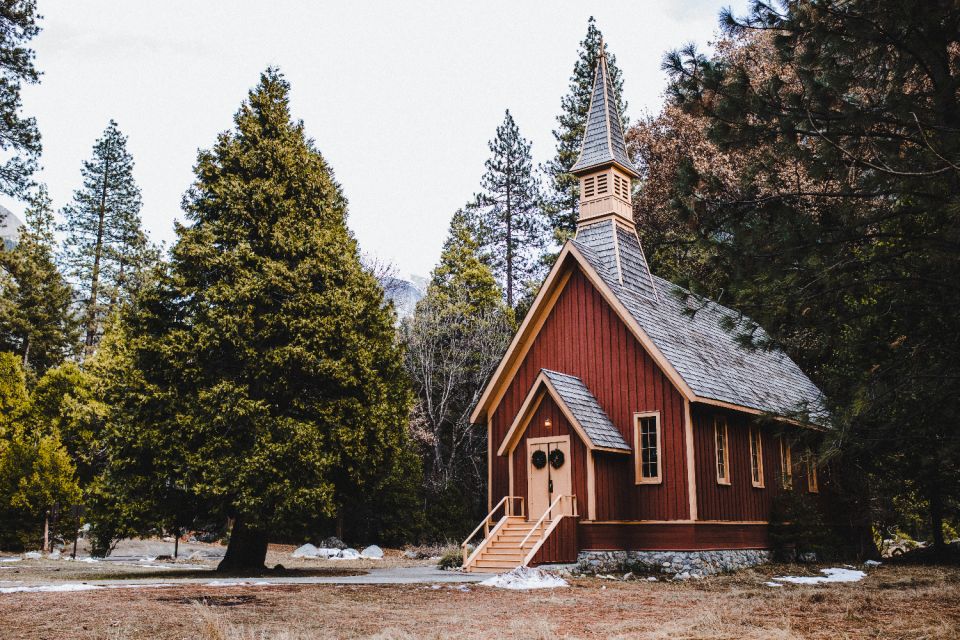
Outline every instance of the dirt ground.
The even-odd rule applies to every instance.
[[[227,587],[184,585],[175,587],[72,592],[0,594],[0,638],[159,639],[252,640],[256,639],[355,638],[397,639],[418,638],[739,638],[960,638],[960,568],[886,566],[871,569],[862,583],[772,587],[763,585],[771,576],[815,572],[809,568],[769,566],[732,575],[685,582],[620,581],[585,578],[571,580],[570,588],[517,592],[472,585],[399,585],[365,586],[303,585]]]

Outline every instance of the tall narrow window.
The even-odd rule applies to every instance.
[[[715,436],[715,443],[717,482],[721,484],[730,484],[728,433],[727,421],[725,417],[719,417],[714,420]]]
[[[758,427],[751,427],[749,432],[750,440],[751,481],[754,487],[760,488],[764,487],[764,480],[763,459],[761,433]]]
[[[789,443],[784,441],[784,437],[780,437],[779,441],[780,453],[781,484],[783,489],[788,490],[792,489],[793,485],[793,474],[791,454],[791,448]]]
[[[662,482],[662,472],[660,418],[659,412],[635,413],[634,438],[635,446],[636,484],[654,484]]]
[[[808,450],[805,457],[806,472],[807,478],[807,486],[810,493],[819,493],[817,470],[817,466],[812,452]]]

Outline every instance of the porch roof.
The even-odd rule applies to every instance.
[[[541,369],[504,439],[497,454],[504,455],[511,450],[522,435],[543,394],[548,392],[570,422],[572,427],[581,437],[589,449],[622,453],[630,453],[631,449],[616,426],[612,423],[593,395],[580,378],[574,376],[545,369]]]

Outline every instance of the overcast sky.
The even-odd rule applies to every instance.
[[[477,190],[489,140],[509,107],[540,164],[554,153],[552,133],[589,15],[594,15],[624,75],[629,118],[659,111],[666,79],[659,66],[664,52],[692,41],[703,47],[716,38],[719,9],[728,5],[741,12],[746,1],[688,0],[573,2],[482,1],[395,2],[173,1],[39,0],[43,31],[34,41],[42,83],[23,92],[24,112],[37,118],[43,138],[42,175],[59,210],[80,184],[80,166],[111,117],[128,137],[144,202],[142,217],[153,239],[171,243],[174,219],[182,219],[181,198],[190,182],[197,149],[210,147],[217,133],[231,127],[233,114],[267,65],[278,65],[292,85],[292,109],[333,168],[350,202],[349,223],[363,250],[395,264],[401,275],[428,275],[439,254],[451,214]],[[19,214],[24,205],[6,199],[0,202]]]

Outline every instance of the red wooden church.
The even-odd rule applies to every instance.
[[[805,409],[815,420],[823,420],[821,392],[788,356],[779,351],[745,351],[721,324],[725,318],[738,322],[739,314],[714,302],[688,299],[675,285],[650,273],[633,221],[631,183],[638,175],[629,158],[605,57],[599,58],[582,149],[572,172],[580,179],[580,214],[575,238],[567,242],[472,415],[472,422],[487,425],[490,516],[475,530],[486,535],[463,564],[470,571],[501,571],[523,564],[576,561],[597,552],[616,552],[632,559],[660,551],[690,552],[702,559],[705,551],[756,550],[759,562],[770,545],[768,534],[772,498],[784,490],[819,492],[816,468],[805,451],[791,451],[791,438],[756,416],[782,416],[784,425],[796,424],[787,417]]]

